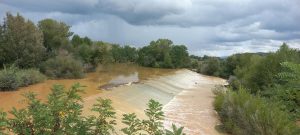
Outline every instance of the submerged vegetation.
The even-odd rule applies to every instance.
[[[97,116],[83,116],[82,113],[83,106],[82,105],[82,97],[78,94],[83,92],[83,87],[78,84],[74,84],[71,88],[67,90],[61,85],[54,85],[51,92],[48,96],[48,101],[43,102],[36,98],[36,94],[32,93],[27,93],[24,95],[28,104],[27,108],[21,109],[14,108],[9,113],[15,117],[11,118],[7,118],[7,113],[4,112],[0,112],[0,134],[5,134],[12,133],[21,135],[25,134],[36,135],[66,134],[75,135],[106,135],[113,134],[117,132],[115,128],[116,124],[116,112],[112,105],[112,100],[99,98],[90,111],[96,112]],[[130,114],[123,114],[123,122],[126,126],[121,130],[124,134],[131,135],[145,133],[152,135],[183,135],[182,128],[178,128],[173,125],[172,131],[165,129],[162,124],[162,120],[164,119],[164,115],[162,111],[162,105],[156,101],[150,100],[148,104],[148,109],[144,110],[148,119],[142,120],[138,118],[134,113]]]

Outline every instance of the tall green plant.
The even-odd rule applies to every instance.
[[[183,131],[183,127],[178,128],[174,125],[172,125],[172,130],[173,131],[164,129],[162,121],[164,120],[164,114],[162,110],[162,104],[152,99],[151,99],[148,104],[148,108],[145,111],[145,113],[148,118],[149,119],[141,120],[133,113],[131,114],[124,114],[123,117],[123,121],[122,121],[127,127],[122,129],[122,131],[124,134],[131,135],[135,135],[144,134],[146,133],[150,135],[165,135],[163,134],[170,135],[174,135],[172,134],[180,135],[184,135]]]

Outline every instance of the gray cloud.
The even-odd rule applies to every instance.
[[[293,47],[300,48],[300,27],[299,23],[300,15],[300,1],[296,0],[266,0],[262,1],[250,0],[150,0],[84,0],[62,0],[58,1],[38,0],[2,0],[0,3],[0,17],[4,17],[5,13],[9,11],[13,13],[19,12],[26,17],[36,22],[45,18],[53,18],[67,23],[72,26],[71,30],[83,36],[88,36],[95,40],[101,40],[123,44],[131,44],[139,47],[159,38],[168,38],[172,40],[177,44],[186,44],[191,53],[201,55],[208,54],[221,56],[239,52],[253,52],[257,51],[264,52],[275,51],[282,42],[287,42]]]

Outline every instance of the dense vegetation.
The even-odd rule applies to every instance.
[[[215,106],[216,109],[220,115],[226,130],[234,134],[245,134],[250,131],[256,131],[256,134],[272,135],[281,134],[296,134],[293,125],[286,123],[294,123],[300,119],[300,85],[299,81],[300,75],[300,50],[290,48],[284,43],[276,52],[264,53],[249,53],[235,54],[225,58],[211,57],[207,56],[203,57],[192,56],[192,68],[196,69],[199,72],[204,74],[217,76],[229,79],[228,81],[230,88],[228,91],[221,94],[217,94]],[[265,131],[266,125],[273,126],[268,128]]]
[[[234,135],[295,135],[298,133],[297,128],[294,122],[290,121],[288,114],[282,111],[278,108],[278,104],[270,102],[264,99],[259,96],[252,95],[243,88],[238,91],[234,92],[229,90],[228,92],[220,91],[216,92],[216,99],[214,103],[215,108],[217,112],[218,112],[225,129]]]
[[[160,39],[156,41],[152,41],[149,46],[146,46],[140,49],[138,53],[138,62],[140,65],[152,67],[174,68],[179,68],[186,67],[188,66],[190,61],[188,51],[187,53],[187,48],[183,45],[173,45],[173,42],[170,40],[164,39]]]
[[[82,86],[76,84],[67,90],[61,85],[54,85],[50,94],[49,94],[47,102],[41,102],[34,93],[28,93],[24,95],[28,104],[27,108],[21,109],[13,109],[10,113],[15,117],[11,118],[7,118],[7,113],[0,111],[0,134],[14,133],[20,135],[51,135],[55,134],[80,135],[107,135],[116,133],[116,112],[112,106],[112,100],[99,98],[90,111],[96,112],[98,116],[82,116],[82,100],[79,93],[83,92]],[[178,128],[173,125],[172,131],[165,129],[162,124],[162,120],[164,119],[164,115],[162,111],[162,105],[154,100],[150,100],[148,104],[148,109],[144,110],[148,119],[142,120],[138,118],[134,113],[130,114],[124,114],[122,121],[126,126],[121,130],[124,134],[131,135],[146,133],[150,135],[183,135],[183,128]]]
[[[4,69],[0,70],[0,89],[1,91],[5,91],[11,89],[16,89],[19,87],[27,86],[33,84],[44,81],[47,78],[37,70],[35,69],[20,69],[13,66],[7,68],[5,67]]]
[[[21,69],[35,68],[50,78],[81,78],[84,76],[84,72],[94,71],[99,64],[120,63],[136,63],[143,66],[167,68],[181,68],[189,66],[190,60],[187,48],[183,45],[174,45],[172,41],[167,39],[158,39],[157,41],[153,41],[147,46],[140,48],[136,48],[129,45],[122,46],[117,44],[112,44],[100,41],[93,41],[87,37],[82,37],[70,31],[70,26],[63,22],[61,22],[51,19],[40,20],[36,26],[32,21],[24,19],[20,14],[14,16],[8,12],[3,22],[0,26],[0,68],[7,66],[14,65]],[[16,86],[8,87],[6,85],[1,87],[8,90],[16,89]]]

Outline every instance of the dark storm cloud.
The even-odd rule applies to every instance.
[[[219,55],[220,56],[240,52],[251,51],[249,52],[259,51],[266,52],[276,50],[282,42],[286,42],[297,48],[300,48],[300,27],[299,23],[300,17],[300,0],[263,0],[259,1],[255,0],[158,0],[61,0],[57,1],[41,0],[2,0],[0,3],[0,17],[3,17],[7,11],[14,13],[19,12],[26,17],[36,22],[44,18],[52,18],[66,22],[72,26],[72,31],[83,36],[88,36],[96,40],[103,40],[116,43],[125,44],[132,44],[136,46],[146,45],[152,40],[159,38],[168,38],[172,40],[177,44],[186,44],[191,53],[200,55],[207,54]]]

